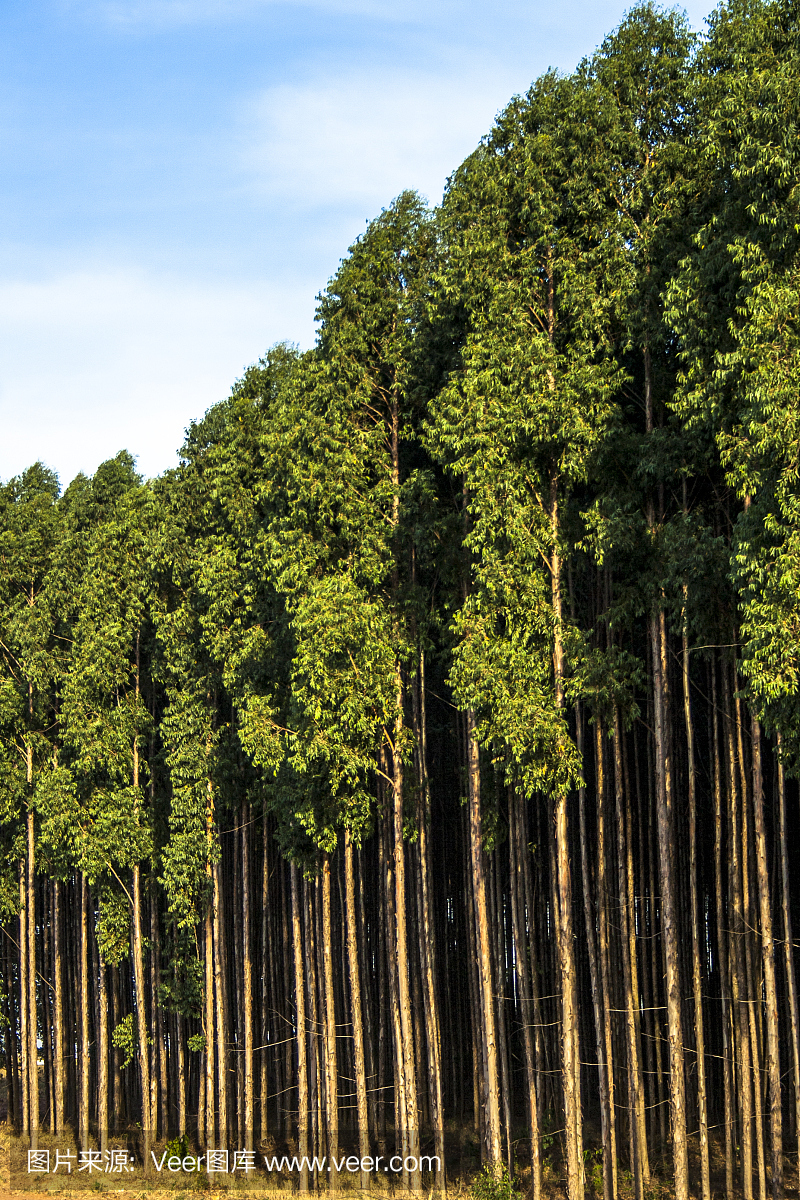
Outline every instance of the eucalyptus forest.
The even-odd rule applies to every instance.
[[[452,175],[438,209],[406,191],[367,225],[318,299],[315,348],[276,344],[187,432],[177,468],[144,482],[127,451],[65,486],[40,462],[0,487],[0,1030],[9,1122],[28,1148],[68,1134],[81,1150],[133,1131],[146,1167],[170,1138],[185,1150],[237,1149],[300,1155],[282,1187],[385,1187],[365,1157],[400,1154],[395,1186],[417,1194],[481,1174],[483,1195],[652,1196],[657,1182],[677,1198],[780,1196],[796,1183],[800,1121],[800,1033],[792,924],[798,922],[800,586],[800,14],[795,0],[727,0],[698,38],[680,13],[640,3],[572,75],[548,71],[500,113],[491,131]],[[360,1162],[345,1180],[319,1166],[346,1153]]]

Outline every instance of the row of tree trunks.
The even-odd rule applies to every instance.
[[[148,1121],[152,1141],[179,1130],[207,1146],[303,1144],[310,1153],[443,1151],[446,1119],[475,1120],[486,1163],[508,1163],[518,1121],[526,1123],[525,1159],[534,1195],[542,1191],[543,1139],[562,1129],[565,1170],[571,1155],[567,1117],[599,1102],[605,1196],[616,1194],[621,1166],[630,1167],[637,1196],[648,1186],[650,1156],[661,1149],[660,1110],[681,1091],[687,1131],[697,1131],[697,1193],[711,1189],[710,1149],[716,1135],[724,1145],[726,1195],[781,1194],[784,1141],[796,1145],[800,1073],[792,931],[791,845],[795,791],[762,728],[746,713],[733,661],[721,653],[696,666],[685,630],[671,643],[661,613],[650,620],[652,715],[626,729],[619,709],[568,713],[584,759],[586,785],[547,806],[499,777],[475,737],[475,714],[466,715],[458,742],[468,795],[462,815],[456,794],[437,796],[428,781],[422,693],[416,678],[403,682],[403,711],[412,715],[414,780],[406,780],[401,755],[384,754],[379,829],[345,836],[315,878],[285,864],[272,837],[273,818],[242,802],[213,854],[216,803],[209,788],[209,902],[198,937],[205,988],[201,1014],[186,1016],[162,1007],[158,994],[171,917],[147,866],[130,871],[131,953],[118,964],[105,963],[98,938],[98,894],[86,876],[49,881],[25,856],[19,860],[20,920],[6,930],[4,958],[9,1023],[2,1034],[11,1115],[28,1138],[46,1121],[53,1132],[71,1124],[80,1145],[103,1144],[113,1129]],[[135,1059],[124,1069],[110,1032],[132,1015]],[[40,1060],[39,1102],[32,1104],[32,1047]],[[583,914],[568,960],[563,926]],[[666,1037],[668,1068],[659,1087],[659,1048]],[[496,821],[501,834],[486,847],[487,819]],[[672,1116],[668,1129],[679,1157],[681,1136]],[[446,813],[457,816],[446,839],[439,834]],[[595,1053],[578,1069],[580,1043]]]

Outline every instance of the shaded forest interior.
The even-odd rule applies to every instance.
[[[187,434],[177,469],[143,483],[126,451],[66,487],[41,463],[0,487],[0,737],[2,1048],[10,1120],[28,1147],[68,1129],[82,1151],[130,1135],[146,1165],[158,1145],[329,1156],[402,1156],[401,1185],[417,1193],[479,1170],[494,1187],[643,1199],[664,1179],[677,1197],[780,1197],[796,1175],[800,1116],[800,1050],[793,935],[798,916],[800,587],[800,196],[800,26],[796,4],[730,0],[697,39],[680,14],[640,4],[572,76],[548,72],[500,114],[491,132],[451,177],[439,209],[406,192],[367,227],[319,298],[317,346],[307,353],[278,343]],[[338,1181],[309,1164],[291,1178],[302,1192]]]

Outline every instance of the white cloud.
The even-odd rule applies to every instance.
[[[390,21],[407,19],[414,9],[424,12],[422,0],[406,0],[400,9],[381,0],[87,0],[79,0],[82,10],[99,14],[102,19],[116,26],[135,28],[160,28],[213,21],[229,21],[252,15],[271,7],[305,8],[340,14],[369,16]]]
[[[139,470],[151,476],[174,464],[187,424],[228,393],[233,380],[273,342],[283,338],[309,344],[313,337],[314,284],[213,286],[158,277],[128,268],[78,271],[47,279],[0,283],[0,416],[4,433],[0,445],[0,478],[6,479],[40,458],[57,471],[64,485],[80,470],[92,472],[100,462],[125,447],[138,457]]]
[[[304,85],[280,85],[266,90],[252,101],[242,140],[242,161],[264,196],[289,200],[301,209],[360,203],[371,216],[405,188],[417,188],[433,203],[439,203],[446,178],[490,128],[497,111],[511,96],[512,80],[466,69],[460,76],[407,75],[373,71]]]

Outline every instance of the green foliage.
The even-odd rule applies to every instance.
[[[473,1200],[512,1200],[520,1194],[516,1182],[510,1175],[506,1166],[485,1164],[477,1178],[473,1182],[470,1192]]]
[[[180,1136],[172,1139],[165,1142],[165,1150],[168,1158],[176,1156],[182,1160],[189,1154],[189,1142],[185,1133]]]
[[[99,952],[103,961],[116,966],[128,953],[129,949],[130,919],[130,897],[106,882],[100,889],[96,928]]]
[[[800,114],[797,27],[787,5],[736,0],[715,13],[699,63],[702,119],[699,140],[706,185],[700,225],[668,289],[669,317],[680,336],[682,369],[673,408],[688,428],[704,430],[715,440],[726,482],[744,504],[736,522],[730,577],[741,605],[744,670],[758,715],[785,735],[788,759],[797,760],[798,609],[798,427],[796,393],[798,346],[797,310],[800,257],[797,125]]]
[[[134,1028],[134,1015],[130,1013],[112,1030],[111,1037],[112,1045],[123,1051],[124,1057],[121,1066],[124,1070],[136,1057],[138,1050],[136,1032]]]

